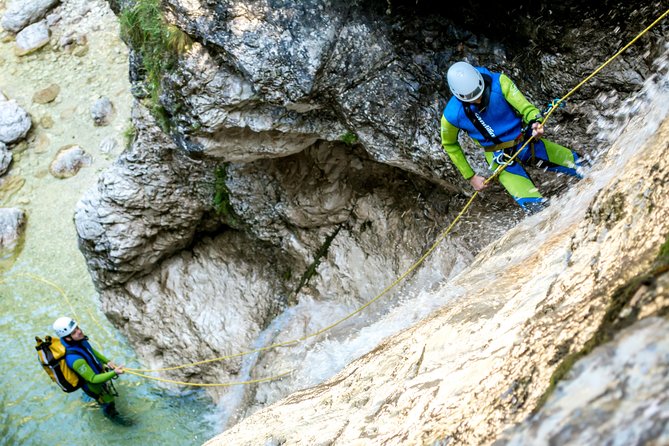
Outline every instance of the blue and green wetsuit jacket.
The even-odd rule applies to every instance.
[[[539,109],[530,103],[506,75],[499,73],[494,73],[483,67],[475,67],[486,79],[486,88],[490,91],[483,94],[489,94],[489,101],[483,110],[473,105],[490,134],[503,142],[512,141],[519,137],[522,127],[531,121],[540,121],[541,115]],[[443,147],[453,163],[465,179],[470,179],[475,174],[466,158],[458,141],[458,131],[462,129],[483,148],[494,146],[495,142],[488,140],[466,115],[464,109],[465,104],[453,96],[446,105],[441,120],[441,138]]]
[[[87,339],[80,341],[68,341],[62,336],[61,341],[66,349],[66,364],[82,378],[82,387],[84,391],[98,402],[103,404],[114,400],[113,396],[106,389],[105,383],[118,375],[113,371],[105,372],[103,364],[110,362],[103,354],[94,349],[90,344]]]

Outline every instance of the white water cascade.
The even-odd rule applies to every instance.
[[[248,413],[254,412],[292,393],[321,383],[336,375],[335,383],[348,382],[343,388],[326,387],[320,391],[304,391],[243,421],[212,442],[219,445],[265,438],[305,445],[317,439],[337,438],[343,444],[364,432],[374,430],[376,441],[393,437],[391,432],[409,432],[432,408],[457,407],[465,401],[485,407],[486,401],[477,399],[470,391],[484,382],[497,380],[492,373],[524,342],[519,337],[557,289],[571,290],[562,298],[563,304],[585,298],[594,287],[617,283],[624,278],[610,277],[594,281],[580,276],[587,273],[587,265],[597,261],[596,248],[592,247],[593,260],[572,244],[589,210],[597,196],[613,184],[628,181],[623,175],[635,165],[657,155],[657,148],[651,142],[669,113],[668,57],[666,53],[655,62],[656,74],[609,119],[598,122],[592,166],[582,179],[561,195],[552,199],[549,208],[525,219],[479,253],[473,262],[453,277],[444,279],[437,288],[425,289],[416,276],[409,278],[402,299],[391,304],[380,302],[315,341],[265,353],[258,363],[264,375],[277,374],[286,369],[294,370],[289,378],[258,385]],[[291,310],[292,322],[282,322],[286,328],[271,342],[283,342],[312,333],[337,319],[338,315],[327,303],[303,302],[303,311]],[[407,407],[420,407],[414,416],[393,414],[387,419],[365,418],[365,414],[376,414],[389,401],[380,395],[397,395],[414,401]],[[432,398],[422,396],[416,388],[440,381],[438,404]],[[397,376],[417,355],[420,372],[412,378]],[[592,243],[601,243],[614,234],[605,229]],[[611,257],[603,260],[603,269],[622,260]],[[270,421],[287,416],[285,430]],[[233,409],[224,402],[218,408],[223,414]],[[406,356],[403,361],[393,361],[391,354]],[[429,257],[421,268],[430,270]],[[342,309],[340,317],[355,309]],[[360,403],[350,403],[357,395]]]

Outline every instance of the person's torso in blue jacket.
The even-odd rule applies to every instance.
[[[476,69],[491,80],[490,87],[486,81],[486,88],[490,89],[489,102],[482,113],[477,105],[464,103],[453,96],[448,102],[443,114],[447,121],[453,125],[465,131],[474,139],[483,146],[490,146],[496,143],[489,140],[483,135],[466,115],[463,107],[468,106],[479,115],[491,134],[503,142],[514,140],[519,136],[522,126],[522,119],[506,100],[501,89],[500,78],[500,73],[493,73],[482,67],[476,67]]]
[[[79,342],[67,342],[64,338],[60,338],[62,343],[66,349],[66,362],[69,367],[75,371],[74,362],[80,358],[84,359],[89,366],[94,372],[95,374],[99,374],[104,371],[103,367],[93,353],[92,348],[87,340],[83,340]]]

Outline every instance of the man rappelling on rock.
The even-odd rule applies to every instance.
[[[441,132],[442,146],[458,170],[477,192],[487,188],[486,178],[475,173],[468,162],[458,141],[458,130],[463,130],[484,149],[487,162],[493,171],[514,155],[523,145],[527,138],[533,137],[531,141],[498,176],[500,182],[519,205],[528,213],[533,213],[543,208],[546,202],[523,167],[528,164],[540,165],[548,170],[563,173],[580,178],[577,168],[581,166],[581,157],[572,150],[542,138],[544,132],[541,112],[525,98],[510,78],[504,74],[492,72],[482,67],[475,67],[465,62],[456,62],[447,71],[447,83],[453,95],[445,107],[441,120]]]

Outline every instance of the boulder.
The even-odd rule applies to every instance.
[[[16,208],[0,208],[0,249],[12,249],[17,245],[23,230],[25,222],[25,212]]]
[[[78,145],[68,145],[60,149],[56,155],[49,168],[49,171],[54,177],[63,179],[71,177],[77,174],[82,167],[90,166],[92,163],[92,157],[88,154]]]
[[[16,37],[16,49],[17,55],[21,56],[29,54],[36,51],[47,44],[49,42],[50,34],[45,20],[37,23],[30,25],[18,33]]]
[[[0,22],[0,26],[9,32],[17,33],[29,25],[43,18],[50,9],[60,2],[60,0],[14,0],[9,2],[5,14]]]
[[[103,97],[94,102],[94,103],[91,107],[91,115],[96,126],[104,126],[108,125],[113,118],[114,112],[114,107],[110,99],[106,97]]]
[[[0,102],[0,142],[7,144],[13,143],[25,137],[32,125],[31,119],[28,113],[18,105],[18,103],[14,100]]]

